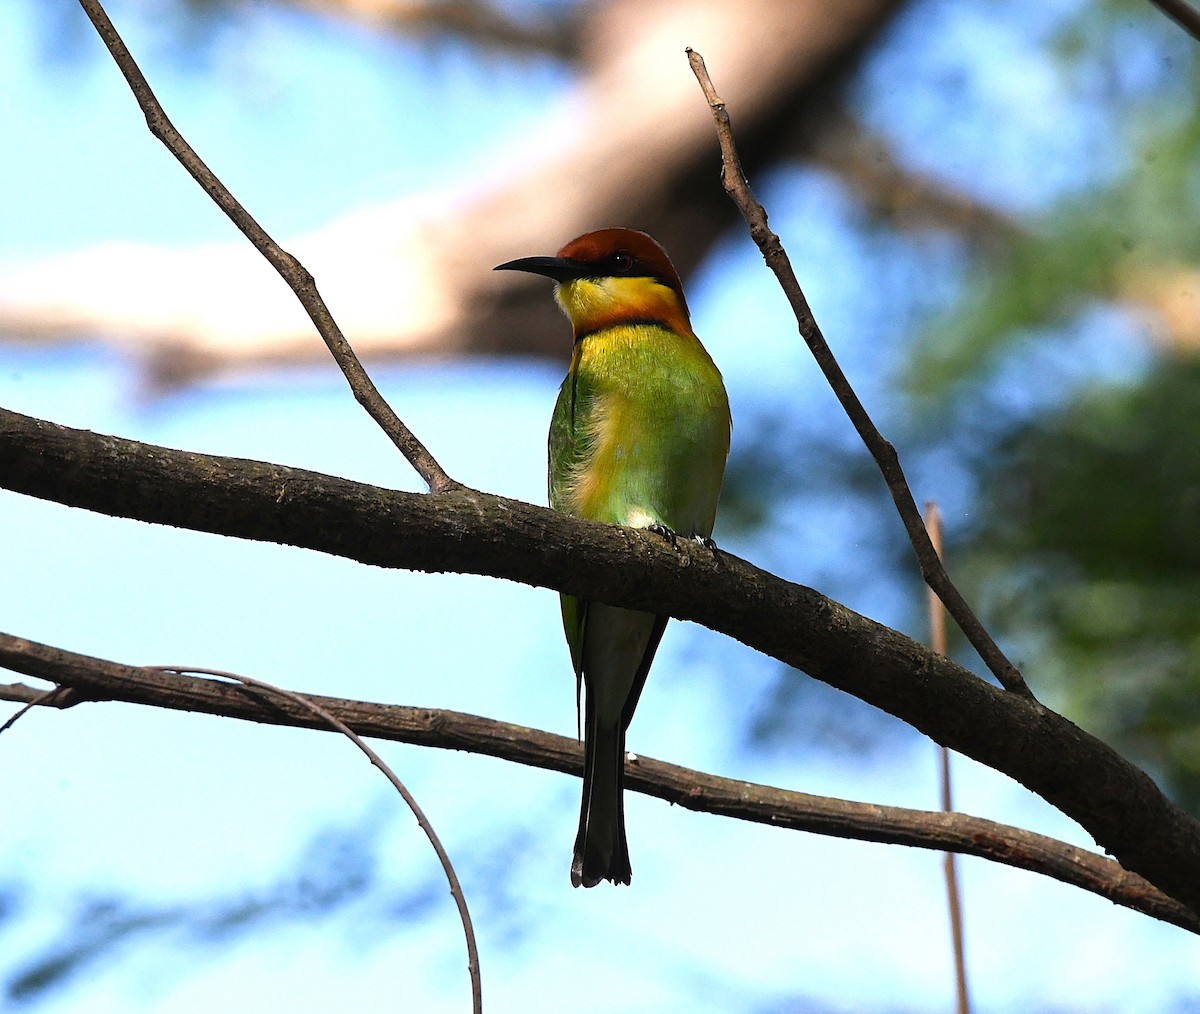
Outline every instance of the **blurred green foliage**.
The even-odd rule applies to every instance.
[[[962,297],[927,328],[915,347],[906,374],[907,386],[922,397],[940,399],[953,392],[959,383],[985,374],[1021,334],[1067,324],[1095,301],[1125,298],[1139,275],[1194,262],[1200,255],[1200,234],[1195,227],[1200,194],[1197,157],[1200,153],[1200,62],[1197,43],[1145,0],[1111,0],[1082,8],[1047,40],[1047,54],[1077,106],[1073,114],[1086,124],[1078,130],[1105,139],[1080,142],[1086,162],[1079,167],[1076,189],[1057,203],[1032,214],[1014,216],[1005,234],[970,237],[987,250],[973,262]],[[1064,130],[1079,127],[1064,121]]]
[[[1030,647],[1028,675],[1087,728],[1148,764],[1182,803],[1200,813],[1200,358],[1173,357],[1158,363],[1148,374],[1126,384],[1097,385],[1076,395],[1064,407],[1008,432],[986,478],[984,496],[991,506],[971,548],[973,578],[986,588],[990,574],[1007,573],[989,597],[992,625]]]
[[[1073,372],[1068,361],[1058,376],[1028,354],[1031,347],[1051,345],[1073,329],[1082,342],[1106,340],[1086,333],[1089,310],[1130,304],[1155,284],[1188,277],[1200,259],[1200,47],[1146,3],[1115,2],[1082,11],[1056,38],[1056,57],[1070,73],[1106,82],[1112,100],[1102,111],[1107,132],[1119,142],[1115,169],[1036,215],[1014,220],[1013,232],[976,256],[960,299],[927,328],[908,363],[906,384],[934,442],[955,440],[954,427],[989,412],[998,380],[1050,393],[1037,410],[979,423],[989,434],[988,445],[967,450],[979,487],[972,530],[952,551],[994,634],[1016,648],[1030,682],[1044,698],[1151,770],[1178,801],[1200,814],[1200,357],[1178,331],[1158,344],[1141,335],[1149,355],[1102,379]],[[1142,74],[1122,73],[1141,60]]]

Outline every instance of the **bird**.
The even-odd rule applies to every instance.
[[[528,272],[554,280],[556,300],[574,331],[571,361],[552,413],[548,439],[548,499],[551,507],[574,517],[652,531],[675,545],[678,537],[696,538],[715,552],[711,538],[730,445],[731,419],[726,390],[719,369],[694,333],[680,277],[663,247],[646,233],[627,228],[608,228],[579,235],[552,256],[524,257],[498,265],[495,269]],[[629,885],[631,872],[624,818],[623,789],[626,734],[668,618],[562,594],[560,598],[563,625],[576,680],[577,712],[582,685],[585,764],[580,816],[571,869],[572,886],[594,887],[602,880]]]

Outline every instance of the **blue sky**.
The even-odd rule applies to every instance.
[[[8,979],[68,925],[80,897],[128,896],[162,906],[259,892],[297,865],[316,835],[340,829],[374,844],[372,891],[328,916],[270,923],[219,948],[172,933],[131,946],[24,1009],[40,1012],[467,1009],[465,961],[454,908],[436,886],[431,854],[413,821],[357,752],[334,737],[106,703],[27,717],[0,740],[0,882],[21,887],[0,929],[0,977]],[[386,744],[378,748],[421,801],[456,862],[474,912],[489,1010],[762,1011],[811,1010],[949,1010],[952,984],[938,855],[824,839],[697,815],[631,794],[627,805],[635,878],[631,889],[572,891],[567,878],[579,782],[483,758]],[[0,492],[0,628],[121,662],[215,666],[317,693],[466,711],[565,733],[574,730],[573,689],[553,593],[485,579],[391,573],[302,552],[113,520]],[[491,143],[542,113],[571,78],[545,61],[480,60],[461,45],[410,46],[262,8],[180,68],[164,31],[134,4],[111,11],[176,123],[268,229],[284,237],[365,203],[477,171]],[[0,266],[117,237],[184,245],[229,237],[232,228],[149,135],[121,79],[70,4],[61,19],[80,31],[69,56],[48,54],[52,30],[27,0],[0,8],[0,115],[7,135],[0,170],[8,200],[0,204]],[[282,462],[385,485],[418,486],[330,368],[208,384],[182,394],[147,398],[130,363],[111,350],[76,346],[36,351],[0,347],[0,404],[47,419],[171,446]],[[1192,937],[1041,878],[969,860],[963,865],[972,983],[981,1011],[1166,1009],[1175,997],[1200,995],[1200,966]],[[905,741],[862,757],[806,750],[747,751],[741,726],[773,677],[774,664],[705,630],[672,623],[631,733],[630,749],[709,771],[833,795],[927,808],[936,800],[934,747]],[[937,162],[938,149],[920,144],[936,101],[917,84],[897,87],[897,68],[983,67],[974,83],[992,103],[955,130],[973,137],[1033,102],[1044,113],[1018,135],[1029,146],[1054,138],[1040,174],[1012,153],[989,166],[983,196],[1014,205],[1047,200],[1067,187],[1090,136],[1064,138],[1046,104],[1070,111],[1072,96],[985,7],[926,4],[907,20],[864,78],[859,103],[890,123],[899,147]],[[543,503],[545,428],[560,376],[552,365],[516,362],[397,366],[376,374],[385,396],[452,474],[479,488]],[[760,187],[828,333],[882,419],[901,415],[886,385],[906,321],[891,321],[861,277],[864,256],[876,267],[937,250],[937,237],[864,249],[852,195],[818,173],[779,171]],[[697,327],[728,379],[736,421],[787,408],[819,431],[840,425],[757,254],[741,238],[722,243],[690,292]],[[734,550],[816,586],[846,555],[878,549],[841,506],[810,491],[765,534],[733,537]],[[1006,779],[960,761],[956,794],[963,809],[1089,844],[1084,834]],[[894,581],[838,591],[850,604],[894,625],[912,616]],[[959,163],[935,166],[949,178],[975,179],[984,149],[965,144]],[[908,267],[950,290],[957,276],[946,256]],[[747,305],[762,307],[753,348],[744,341]]]

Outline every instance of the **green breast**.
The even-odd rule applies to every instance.
[[[652,324],[614,326],[586,337],[577,346],[571,370],[563,384],[553,415],[549,443],[549,486],[551,506],[582,518],[641,527],[661,523],[681,534],[711,534],[729,445],[730,421],[727,397],[719,372],[698,339]]]

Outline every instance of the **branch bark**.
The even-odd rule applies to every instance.
[[[641,756],[627,763],[626,787],[689,809],[773,826],[839,837],[957,852],[1032,871],[1089,891],[1117,904],[1200,934],[1200,916],[1113,861],[1051,838],[964,814],[926,811],[828,798],[714,776]],[[263,697],[234,684],[110,662],[0,633],[0,666],[55,682],[73,692],[73,700],[118,700],[174,710],[186,710],[263,723],[329,731],[330,725],[315,716],[310,708],[277,696]],[[457,749],[578,776],[582,774],[582,746],[575,740],[528,728],[456,712],[378,704],[289,692],[363,736],[445,749]],[[0,699],[30,700],[42,693],[20,684],[0,688]]]
[[[901,634],[809,589],[771,575],[738,558],[682,543],[675,550],[636,530],[596,524],[465,487],[431,494],[403,493],[270,463],[195,454],[64,427],[0,409],[0,488],[116,516],[229,536],[297,546],[383,567],[487,575],[544,587],[620,606],[668,613],[718,630],[898,717],[938,742],[1016,779],[1081,824],[1117,861],[1200,913],[1200,823],[1166,799],[1147,775],[1100,741],[1042,705],[1001,690]]]

